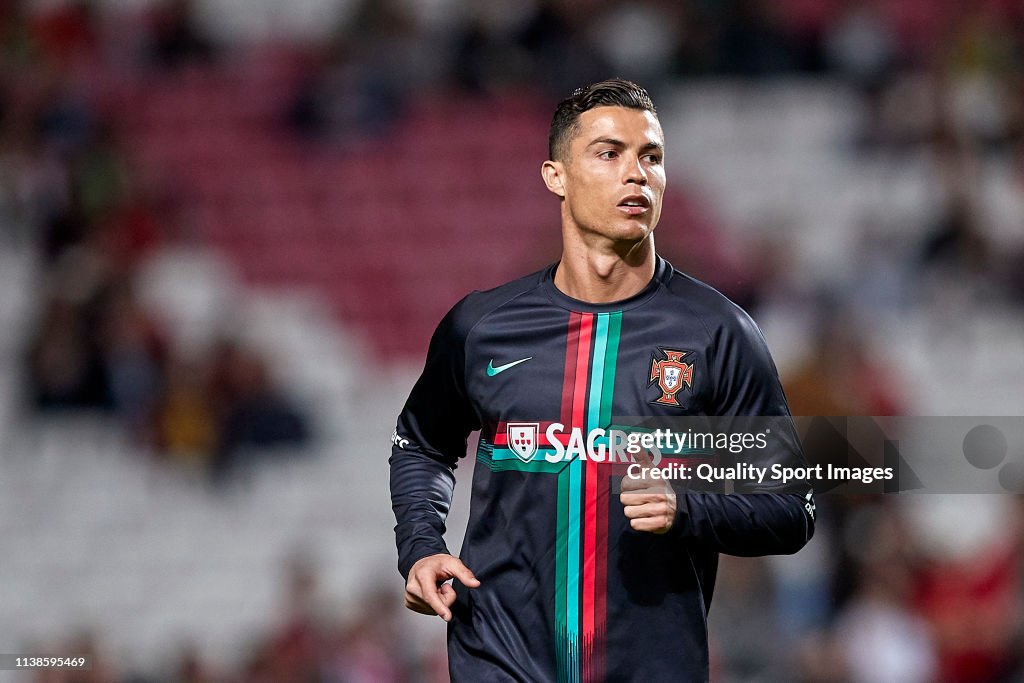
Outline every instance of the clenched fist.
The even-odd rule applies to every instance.
[[[624,512],[634,530],[662,534],[667,533],[673,525],[677,509],[677,495],[667,480],[647,477],[639,478],[624,476],[622,480],[620,500],[624,507]],[[646,474],[654,468],[653,463],[647,453],[639,453],[636,457],[641,466],[641,474]]]

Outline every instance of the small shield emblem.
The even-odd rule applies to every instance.
[[[506,429],[508,446],[518,458],[524,462],[530,462],[534,457],[538,449],[539,429],[539,423],[508,423]]]

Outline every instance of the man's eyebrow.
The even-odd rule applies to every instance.
[[[622,148],[627,145],[622,141],[614,138],[606,137],[601,137],[591,141],[587,146],[590,147],[599,144],[608,144],[613,146]]]
[[[607,144],[619,148],[624,148],[627,146],[625,142],[611,137],[600,137],[590,142],[586,147],[590,147],[599,144]],[[664,147],[661,143],[654,141],[650,141],[641,147],[642,150],[651,150],[651,149],[663,151]]]

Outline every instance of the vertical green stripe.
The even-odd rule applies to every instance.
[[[598,314],[597,321],[593,357],[591,381],[586,430],[588,434],[590,429],[602,426],[600,422],[600,415],[602,388],[604,377],[605,358],[609,327],[609,313]]]
[[[557,520],[555,560],[556,564],[555,607],[555,626],[557,635],[566,633],[568,623],[566,614],[567,598],[567,577],[569,502],[569,468],[565,467],[559,474],[557,478],[558,493],[557,498]],[[566,662],[568,651],[556,652],[559,662]],[[556,642],[556,647],[560,646],[564,649],[568,644],[559,636]]]
[[[570,656],[569,661],[570,681],[578,681],[580,629],[580,588],[581,570],[580,563],[582,546],[581,539],[581,517],[582,497],[581,484],[584,461],[577,457],[570,462],[569,469],[569,509],[568,552],[566,610],[568,643]]]
[[[609,315],[608,327],[605,352],[605,357],[603,361],[604,375],[607,379],[603,381],[600,402],[600,413],[597,425],[603,428],[610,426],[612,418],[612,402],[614,390],[614,383],[621,327],[622,312],[616,312]]]
[[[581,643],[581,624],[582,534],[582,522],[584,514],[583,485],[584,461],[578,457],[572,461],[569,467],[569,534],[568,541],[569,553],[567,571],[567,605],[566,609],[567,629],[571,651],[579,664],[579,647]],[[584,413],[585,424],[581,425],[585,439],[591,429],[596,427],[600,412],[599,398],[603,381],[606,344],[608,331],[608,314],[598,314],[593,336],[593,347],[590,366],[591,374],[587,409]],[[579,676],[579,666],[570,666],[571,676]]]

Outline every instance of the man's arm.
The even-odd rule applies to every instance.
[[[772,482],[756,483],[736,482],[736,493],[728,494],[675,489],[664,481],[638,482],[623,478],[622,501],[633,529],[673,535],[700,543],[718,552],[741,556],[795,553],[809,541],[814,532],[815,506],[810,486],[803,483],[784,485]],[[707,414],[713,417],[716,431],[749,431],[753,421],[743,418],[757,416],[772,418],[769,448],[748,450],[743,462],[770,470],[774,463],[786,467],[801,467],[806,465],[775,366],[759,330],[748,316],[737,309],[738,316],[716,332],[709,359],[716,393]]]
[[[814,532],[813,503],[812,494],[741,493],[723,494],[688,492],[679,498],[677,515],[678,531],[683,537],[695,539],[721,553],[739,556],[754,556],[795,553],[809,541]]]
[[[745,556],[795,553],[813,537],[815,523],[813,493],[806,483],[765,482],[736,482],[736,493],[726,495],[696,492],[687,494],[680,503],[681,534],[697,539],[726,554]],[[746,463],[768,469],[777,464],[786,467],[804,467],[806,463],[776,368],[760,330],[747,314],[737,308],[736,315],[716,331],[712,357],[716,394],[710,415],[736,419],[722,421],[723,426],[731,430],[747,431],[755,421],[743,418],[756,417],[771,418],[771,432],[766,449],[750,449],[742,456]]]
[[[468,586],[474,587],[476,580],[458,559],[451,557],[444,541],[445,521],[451,504],[455,481],[454,472],[458,459],[465,455],[468,435],[479,426],[474,412],[465,394],[464,373],[464,336],[458,328],[458,305],[441,322],[432,338],[423,372],[414,387],[400,415],[392,439],[392,454],[390,458],[390,485],[400,572],[407,582],[406,600],[408,608],[449,618],[448,608],[454,600],[454,589],[441,584],[455,576]]]

